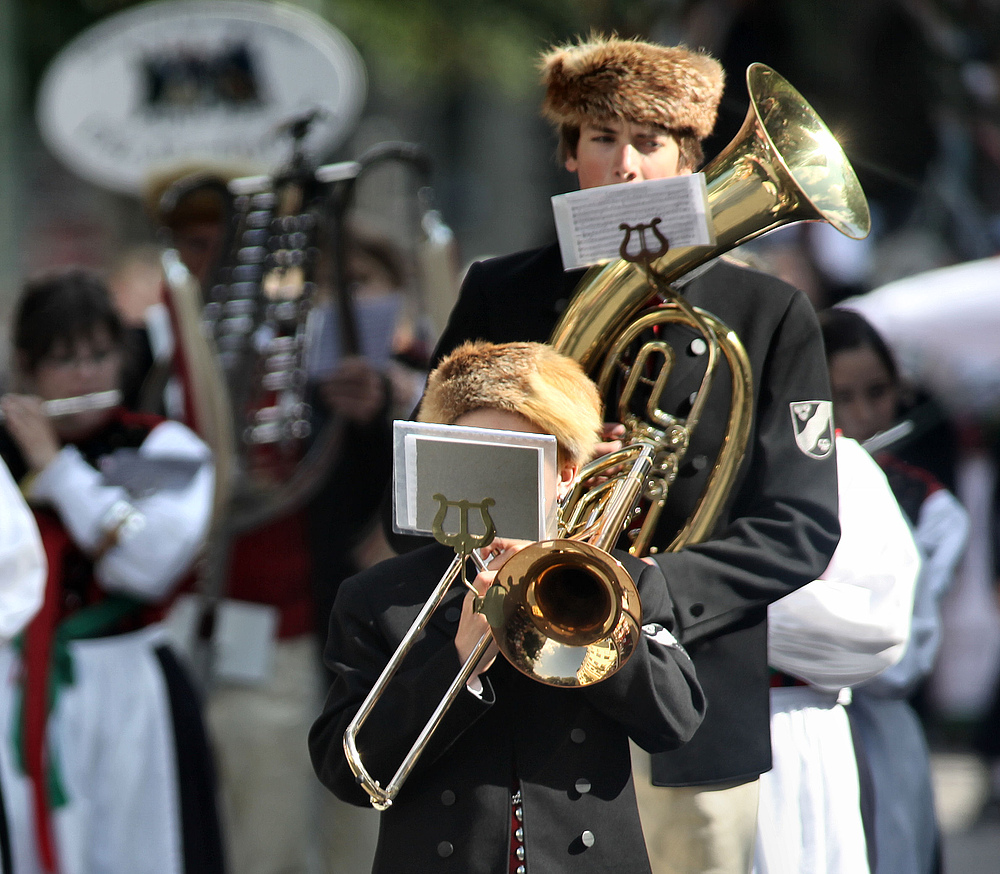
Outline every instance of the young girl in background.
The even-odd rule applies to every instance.
[[[924,874],[940,870],[940,836],[935,815],[928,749],[921,722],[908,700],[933,668],[941,640],[941,600],[950,586],[968,537],[970,519],[957,498],[930,472],[906,463],[886,451],[874,454],[909,522],[922,555],[922,568],[917,583],[909,642],[900,661],[868,682],[854,688],[849,712],[857,741],[871,772],[874,805],[865,815],[872,874]],[[819,314],[830,374],[835,422],[841,433],[862,443],[898,423],[901,408],[902,382],[893,356],[883,338],[859,313],[837,307]]]
[[[21,874],[53,870],[68,874],[214,874],[222,871],[211,764],[203,734],[198,700],[184,667],[173,653],[159,619],[200,551],[209,526],[214,478],[209,448],[185,426],[107,404],[56,416],[50,401],[87,397],[108,398],[121,388],[123,328],[102,281],[88,271],[70,270],[28,282],[18,303],[13,330],[14,367],[18,393],[3,395],[0,453],[31,506],[40,531],[48,567],[43,606],[15,645],[0,647],[0,713],[4,714],[0,762],[10,821],[13,869]]]

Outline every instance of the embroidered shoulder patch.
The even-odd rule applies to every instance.
[[[820,459],[830,456],[834,447],[834,430],[832,412],[832,401],[792,401],[789,406],[796,443],[801,451],[809,457]]]

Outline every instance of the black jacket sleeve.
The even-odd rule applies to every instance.
[[[463,282],[458,299],[449,317],[448,323],[438,341],[431,359],[431,368],[456,347],[467,340],[490,339],[485,317],[486,309],[482,299],[483,281],[483,271],[481,262],[475,262],[470,267]]]
[[[626,664],[607,679],[585,689],[590,704],[625,728],[630,738],[648,752],[659,752],[677,748],[690,739],[703,720],[706,703],[691,660],[672,634],[673,605],[662,575],[657,567],[616,551],[615,555],[625,566],[636,582],[641,601],[642,629],[638,644]]]

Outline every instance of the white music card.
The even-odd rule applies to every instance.
[[[620,248],[625,238],[623,223],[631,227],[656,225],[656,229],[673,249],[685,247],[715,245],[715,236],[707,196],[707,188],[704,174],[696,173],[674,177],[588,188],[551,197],[557,233],[565,270],[601,264],[621,257]],[[637,253],[642,244],[640,234],[636,230],[627,244],[629,254]],[[648,229],[645,233],[647,249],[654,249],[662,242]]]
[[[494,523],[497,536],[534,541],[546,538],[554,523],[554,498],[557,444],[553,436],[533,433],[400,421],[394,422],[393,495],[394,499],[393,528],[399,533],[431,535],[437,515],[444,513],[442,526],[447,534],[459,531],[459,502],[468,502],[467,523],[470,534],[481,535],[486,529],[482,505]]]

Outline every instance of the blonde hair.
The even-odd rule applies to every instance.
[[[453,424],[465,414],[481,409],[498,409],[522,415],[543,432],[556,436],[562,462],[582,463],[588,460],[602,429],[602,404],[597,388],[576,361],[541,343],[523,342],[499,344],[477,341],[463,344],[445,357],[430,375],[418,417],[419,421]]]

